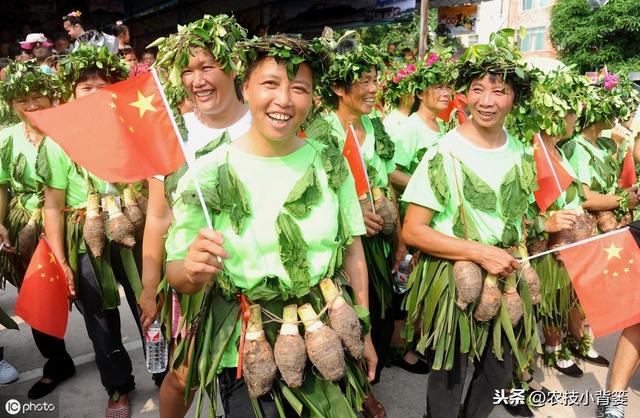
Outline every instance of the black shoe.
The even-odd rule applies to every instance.
[[[594,358],[595,357],[590,357],[586,355],[583,355],[576,350],[572,347],[570,347],[570,349],[574,356],[582,360],[598,366],[608,367],[610,363],[607,359],[600,355]]]
[[[429,373],[431,367],[427,363],[419,359],[418,359],[416,363],[412,364],[408,362],[402,357],[391,360],[392,364],[414,374],[424,375]]]
[[[526,417],[533,417],[534,415],[530,408],[524,403],[517,405],[512,405],[507,403],[503,403],[504,408],[513,416]]]
[[[51,379],[51,382],[45,383],[40,380],[33,385],[28,392],[27,395],[29,399],[38,399],[43,397],[47,395],[53,391],[57,386],[59,384],[65,380],[75,375],[75,367],[72,363],[69,368],[67,368],[65,372],[58,376],[47,376],[48,379]]]
[[[557,364],[553,366],[555,369],[568,376],[577,378],[583,376],[583,372],[575,363],[570,366],[565,368],[558,366]]]

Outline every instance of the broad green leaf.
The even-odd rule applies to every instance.
[[[462,168],[463,180],[463,193],[467,202],[477,209],[489,212],[494,211],[497,205],[497,198],[495,193],[488,184],[467,167],[464,163],[460,162],[460,167]]]
[[[450,193],[449,183],[444,168],[442,153],[436,152],[433,158],[429,161],[428,170],[429,179],[432,190],[438,201],[442,206],[446,206],[449,199]]]
[[[285,201],[284,206],[295,218],[302,218],[308,215],[312,207],[320,201],[321,196],[321,192],[314,166],[312,163],[308,168],[304,175],[302,177],[295,185]]]
[[[276,232],[278,236],[279,251],[281,260],[285,269],[289,275],[291,282],[291,290],[295,296],[299,297],[308,293],[310,280],[308,260],[307,259],[307,245],[300,229],[292,216],[286,213],[280,213],[277,218],[276,223]]]
[[[465,210],[464,222],[463,220],[462,213],[459,207],[454,214],[453,227],[453,231],[456,236],[460,238],[465,238],[465,228],[467,233],[466,239],[477,241],[481,241],[481,237],[478,229],[475,223],[469,213]]]

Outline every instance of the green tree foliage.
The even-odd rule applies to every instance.
[[[586,0],[558,0],[552,9],[551,18],[551,38],[563,61],[568,64],[576,64],[579,71],[595,70],[602,67],[606,64],[611,71],[623,73],[640,70],[640,9],[638,0],[611,0],[604,6],[594,10],[588,5]]]

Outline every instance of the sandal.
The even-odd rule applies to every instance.
[[[373,394],[368,394],[365,398],[363,402],[363,413],[366,418],[386,418],[387,416],[386,411],[382,404],[377,401],[373,396]]]
[[[130,418],[130,407],[129,400],[128,397],[125,404],[120,406],[114,407],[109,407],[108,404],[105,413],[105,418]]]

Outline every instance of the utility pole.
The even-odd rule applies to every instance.
[[[429,0],[421,0],[420,5],[420,30],[419,45],[418,56],[421,61],[425,56],[428,44],[429,24]]]

